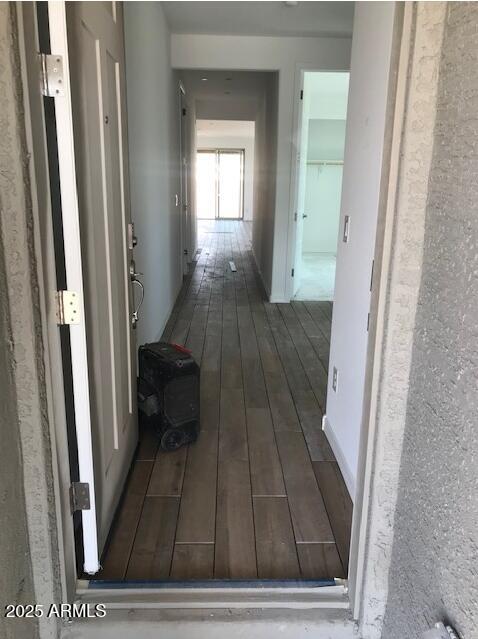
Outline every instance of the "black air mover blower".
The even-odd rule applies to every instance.
[[[186,443],[195,441],[198,437],[200,425],[200,370],[190,351],[181,346],[164,342],[145,344],[139,348],[139,366],[138,405],[140,422],[147,427],[154,426],[159,434],[162,449],[173,451]]]

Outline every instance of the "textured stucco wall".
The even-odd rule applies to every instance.
[[[384,195],[387,211],[379,223],[384,239],[380,283],[374,285],[374,294],[380,298],[376,324],[377,333],[374,346],[374,365],[370,419],[364,431],[367,438],[367,464],[364,500],[360,523],[365,536],[364,550],[357,549],[363,567],[359,589],[360,600],[356,602],[355,613],[359,620],[359,634],[365,639],[389,639],[382,631],[387,600],[394,586],[389,580],[393,541],[395,530],[394,520],[401,463],[416,313],[421,276],[427,196],[432,154],[438,85],[437,79],[441,53],[446,3],[440,2],[405,3],[398,71],[396,110],[391,156],[394,166],[390,180],[397,187],[395,196],[391,187],[386,186]]]
[[[7,278],[8,272],[3,245],[0,245],[0,440],[0,567],[0,639],[17,637],[21,638],[35,636],[36,620],[9,620],[4,618],[4,606],[9,603],[27,604],[33,602],[33,583],[26,518],[16,390],[14,375],[14,354],[10,322]],[[14,178],[7,165],[12,141],[6,132],[11,132],[10,124],[5,120],[9,110],[7,104],[11,95],[8,84],[8,68],[11,52],[10,14],[7,3],[1,3],[0,8],[0,130],[2,134],[0,142],[0,236],[3,240],[4,216],[8,215],[11,190],[14,184]]]
[[[474,3],[448,3],[439,79],[438,103],[425,229],[423,267],[415,329],[410,383],[389,582],[389,598],[386,611],[383,637],[387,639],[418,638],[423,630],[442,618],[448,618],[467,639],[478,638],[478,433],[477,420],[478,398],[478,34],[478,5]]]
[[[3,604],[8,603],[40,603],[45,605],[59,600],[59,573],[49,429],[46,406],[45,377],[35,249],[33,217],[24,113],[17,7],[14,3],[0,2],[0,328],[0,500],[0,619],[0,637],[33,638],[39,633],[44,637],[55,637],[57,630],[55,620],[25,621],[3,620]]]

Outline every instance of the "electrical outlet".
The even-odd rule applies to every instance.
[[[332,384],[332,388],[334,392],[337,392],[338,384],[338,371],[336,367],[334,365],[333,369]]]

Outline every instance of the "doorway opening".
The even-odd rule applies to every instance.
[[[211,150],[199,149],[197,159],[197,204],[198,219],[242,219],[244,214],[244,149],[219,149]]]
[[[206,106],[226,111],[237,104],[236,94],[226,100],[225,82],[244,94],[244,104],[257,132],[254,185],[257,221],[251,250],[251,237],[246,226],[246,184],[248,152],[243,148],[192,146],[190,167],[195,180],[200,182],[200,155],[214,157],[214,207],[210,206],[204,228],[199,224],[199,241],[190,268],[162,334],[163,339],[189,348],[202,366],[202,435],[196,444],[167,455],[159,449],[155,431],[141,433],[131,468],[120,499],[121,482],[115,482],[116,515],[107,539],[102,533],[103,570],[97,573],[95,580],[191,581],[205,579],[250,580],[259,585],[259,579],[304,580],[331,584],[335,578],[347,576],[352,505],[335,457],[320,427],[325,408],[332,308],[328,297],[277,305],[269,302],[256,263],[258,250],[268,255],[272,236],[266,215],[273,219],[275,191],[278,127],[279,73],[221,71],[199,79],[201,83],[220,86],[221,101],[210,95],[211,102],[187,101],[192,92],[182,92],[180,117],[195,114],[188,123],[199,128],[197,113],[212,117]],[[106,103],[99,122],[91,121],[105,137],[90,135],[110,150],[118,147],[111,159],[112,192],[128,183],[126,168],[117,165],[117,157],[127,157],[117,139],[104,135],[111,123],[114,135],[123,128],[108,112],[115,99],[121,103],[120,113],[126,113],[123,95],[116,93],[122,60],[122,50],[114,51],[119,66],[111,65]],[[137,276],[133,264],[126,261],[136,244],[132,230],[126,224],[121,228],[129,250],[122,257],[125,295],[132,298],[128,276]],[[341,163],[330,154],[314,155],[310,163],[334,170]],[[180,153],[166,158],[176,175],[177,155],[187,154],[191,136],[181,136]],[[217,202],[232,181],[236,211]],[[171,201],[188,209],[187,191],[176,185]],[[88,162],[80,163],[83,180],[94,180],[106,170],[103,166],[94,175],[87,174]],[[221,157],[229,159],[230,176],[221,184]],[[141,243],[154,227],[145,228],[135,255],[145,251]],[[118,451],[118,443],[112,436],[110,450]],[[185,170],[182,183],[187,187],[190,174]],[[175,226],[172,242],[181,237]],[[119,407],[127,395],[117,394]],[[80,70],[86,73],[93,65],[82,65]],[[105,379],[99,374],[96,392]],[[96,194],[105,186],[95,182]],[[80,142],[75,150],[81,161]],[[201,195],[192,187],[191,196]],[[270,76],[265,87],[262,76]],[[300,251],[302,265],[306,251]],[[103,400],[100,391],[94,399]],[[308,240],[304,231],[300,241]]]
[[[197,149],[196,168],[196,211],[197,219],[211,220],[220,219],[252,220],[254,161],[254,137],[255,123],[250,121],[216,120],[198,119],[196,123],[196,145]]]
[[[349,77],[348,73],[315,72],[304,72],[302,110],[299,139],[300,150],[297,186],[297,224],[295,254],[293,295],[295,300],[318,301],[333,301],[334,297],[337,245],[338,240],[345,138]]]
[[[139,429],[139,445],[113,526],[102,556],[102,570],[93,577],[94,582],[112,581],[122,583],[140,580],[155,582],[247,581],[254,587],[266,580],[280,580],[283,585],[326,586],[347,576],[352,504],[332,450],[320,428],[325,402],[331,322],[330,308],[307,307],[302,304],[269,304],[252,251],[253,236],[262,232],[264,251],[270,238],[263,228],[264,210],[271,207],[277,106],[277,74],[199,71],[182,74],[188,111],[194,119],[189,128],[195,132],[192,148],[193,217],[198,217],[197,250],[161,339],[191,350],[200,367],[201,423],[198,441],[173,452],[162,451],[154,429]],[[231,91],[231,100],[223,98],[225,90]],[[136,250],[143,251],[141,240]]]

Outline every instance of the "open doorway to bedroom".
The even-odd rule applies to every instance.
[[[300,150],[297,203],[297,226],[294,277],[294,300],[332,302],[334,298],[337,247],[341,198],[349,76],[348,72],[335,73],[323,72],[305,72],[302,97],[302,114],[300,126]]]

